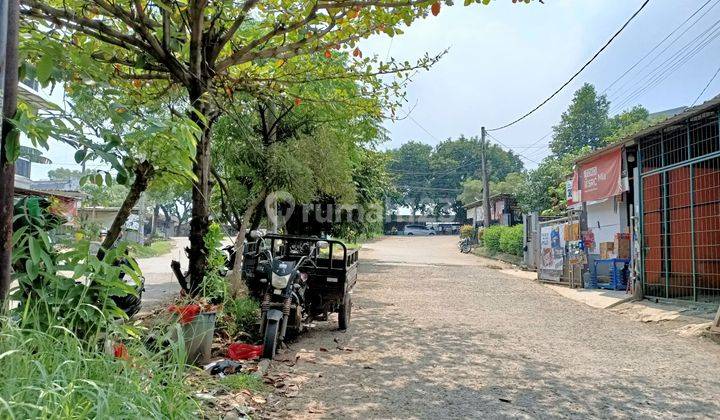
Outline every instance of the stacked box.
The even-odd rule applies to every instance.
[[[576,222],[577,223],[565,223],[563,226],[563,236],[565,241],[576,241],[580,240],[580,224]]]
[[[600,254],[600,259],[608,259],[615,258],[614,247],[614,242],[602,242],[599,244]]]
[[[629,259],[631,251],[630,240],[630,233],[616,233],[613,245],[616,258],[625,259]]]

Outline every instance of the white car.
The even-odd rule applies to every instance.
[[[404,228],[404,234],[408,236],[433,236],[436,234],[435,230],[424,225],[406,225]]]

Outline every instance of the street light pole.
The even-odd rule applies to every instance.
[[[489,227],[491,223],[490,204],[490,198],[489,183],[487,165],[487,150],[486,131],[485,127],[481,127],[481,155],[482,169],[483,191],[483,199],[484,227]]]
[[[18,36],[19,14],[19,0],[0,1],[0,47],[5,50],[0,52],[0,74],[3,87],[2,92],[2,135],[0,145],[0,301],[4,301],[9,289],[11,280],[12,228],[15,166],[12,158],[7,156],[7,142],[18,140],[11,138],[13,128],[9,120],[15,116],[17,105],[18,81]]]

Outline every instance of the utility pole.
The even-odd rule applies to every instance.
[[[484,223],[484,227],[489,227],[491,223],[490,204],[490,198],[489,183],[486,157],[487,151],[486,131],[485,127],[481,127],[481,153],[482,169],[483,191],[483,203]]]
[[[16,112],[18,87],[18,38],[19,12],[19,0],[0,1],[0,82],[3,87],[1,94],[2,100],[2,134],[0,144],[0,303],[5,300],[10,286],[11,278],[12,232],[12,225],[14,205],[14,180],[15,170],[14,163],[6,154],[6,145],[8,141],[14,141],[10,135],[13,129],[9,119],[13,118]]]

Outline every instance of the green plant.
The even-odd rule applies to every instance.
[[[251,390],[249,391],[259,392],[265,390],[265,385],[260,377],[250,374],[232,374],[221,379],[220,383],[227,388],[232,391]]]
[[[0,318],[0,384],[0,418],[201,418],[199,405],[189,397],[190,390],[185,383],[185,370],[183,348],[171,346],[157,353],[149,353],[138,340],[126,340],[127,361],[106,353],[98,342],[89,343],[65,329],[56,326],[47,332],[24,327],[11,319]],[[29,314],[32,319],[47,314]]]
[[[505,253],[519,256],[523,255],[523,225],[517,225],[512,227],[503,227],[500,238],[500,250]]]
[[[501,252],[500,244],[500,240],[503,229],[503,226],[491,226],[484,229],[483,236],[483,244],[485,248],[492,252]]]
[[[90,241],[79,236],[72,248],[61,252],[55,249],[48,235],[65,221],[54,213],[52,201],[32,197],[19,200],[15,206],[12,264],[15,270],[14,278],[19,284],[10,297],[21,304],[14,310],[26,327],[30,326],[41,331],[57,332],[57,328],[66,329],[84,340],[98,335],[115,326],[112,320],[126,318],[126,314],[116,306],[111,297],[135,293],[135,289],[122,278],[126,276],[140,285],[140,271],[134,260],[126,257],[126,245],[122,244],[105,252],[101,259],[90,249]]]
[[[207,261],[208,263],[204,280],[202,283],[202,290],[201,295],[214,303],[221,303],[227,298],[227,283],[225,277],[220,274],[225,269],[226,258],[221,248],[223,235],[219,224],[213,223],[209,226],[207,234],[204,237],[205,246],[208,251]]]
[[[224,306],[224,310],[225,314],[228,318],[227,324],[228,332],[233,338],[241,333],[253,336],[257,333],[257,326],[260,313],[260,308],[258,302],[248,296],[243,298],[233,299],[227,301]]]
[[[474,234],[475,228],[471,225],[462,225],[460,229],[460,237],[463,238],[472,238]]]

